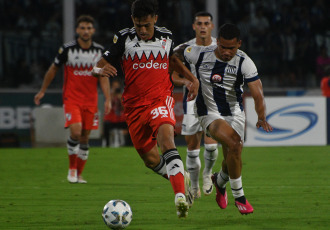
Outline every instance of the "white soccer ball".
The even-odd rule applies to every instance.
[[[105,223],[109,228],[114,229],[123,229],[127,227],[130,223],[132,219],[132,211],[130,205],[126,202],[122,200],[110,200],[104,207],[103,209],[102,216]]]

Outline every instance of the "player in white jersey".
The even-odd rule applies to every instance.
[[[199,157],[201,140],[203,136],[203,131],[199,121],[194,111],[195,100],[187,101],[187,95],[188,91],[185,86],[186,83],[189,84],[189,82],[182,78],[175,72],[173,72],[172,77],[173,81],[176,86],[183,86],[184,93],[183,106],[184,115],[183,117],[181,134],[185,136],[185,140],[187,144],[187,151],[186,164],[187,170],[190,174],[191,188],[194,198],[199,198],[201,194],[199,186],[199,177],[201,166],[201,162]],[[177,55],[183,60],[183,50],[188,46],[197,46],[201,49],[207,49],[208,46],[212,45],[216,45],[216,38],[212,37],[211,33],[214,27],[211,14],[207,12],[197,12],[194,17],[194,21],[192,26],[195,32],[195,38],[177,46],[174,50]],[[210,195],[213,190],[213,186],[211,178],[212,170],[218,155],[218,142],[204,134],[204,158],[205,166],[203,172],[203,193],[206,195]],[[192,73],[196,76],[195,66],[186,62],[185,64]]]
[[[248,214],[253,212],[253,208],[249,203],[245,197],[243,189],[241,176],[242,166],[241,154],[243,145],[245,124],[245,115],[242,102],[243,86],[245,82],[248,86],[255,103],[255,108],[258,116],[258,120],[256,124],[257,128],[261,127],[268,132],[273,130],[266,120],[266,108],[263,93],[262,83],[259,78],[256,66],[246,53],[238,49],[241,45],[240,32],[236,25],[230,24],[224,24],[220,29],[217,39],[217,45],[208,47],[208,51],[197,46],[191,46],[186,48],[184,52],[185,60],[196,67],[196,73],[200,83],[199,93],[196,100],[195,109],[202,126],[207,135],[209,135],[222,144],[224,160],[222,162],[222,168],[220,172],[213,174],[212,180],[216,188],[216,200],[219,206],[223,209],[227,207],[228,202],[226,190],[226,183],[229,181],[235,201],[235,204],[241,214]]]

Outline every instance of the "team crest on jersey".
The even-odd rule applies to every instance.
[[[63,52],[63,48],[61,46],[58,51],[59,55],[60,54]]]
[[[116,44],[118,40],[118,36],[116,34],[113,39],[113,43]]]
[[[67,121],[70,121],[72,118],[72,114],[70,113],[66,113],[65,116]]]
[[[228,65],[226,68],[226,72],[230,74],[235,74],[236,75],[237,74],[237,70],[236,66]]]
[[[161,45],[164,50],[166,47],[166,41],[168,41],[164,38],[160,41],[161,43]]]
[[[189,47],[188,49],[187,47],[187,52],[190,53],[192,48],[193,47]]]

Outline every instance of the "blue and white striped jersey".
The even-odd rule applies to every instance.
[[[184,51],[184,57],[187,62],[194,65],[196,69],[196,75],[200,82],[199,92],[196,101],[196,110],[198,116],[203,116],[212,113],[219,113],[223,116],[231,116],[243,111],[242,97],[244,84],[259,79],[257,69],[254,63],[251,59],[245,52],[238,50],[235,56],[228,62],[224,62],[217,58],[214,51],[218,48],[215,44],[214,46],[209,46],[207,49],[196,46],[189,46]]]
[[[184,114],[195,114],[194,110],[194,106],[196,98],[194,100],[188,101],[187,102],[188,90],[184,85],[183,87],[183,91],[184,95],[183,100],[183,108]],[[201,50],[206,49],[209,47],[209,46],[200,46],[196,44],[196,38],[194,38],[190,40],[175,47],[174,51],[176,52],[181,49],[181,47],[195,46],[200,47]],[[196,76],[196,73],[194,64],[190,64],[186,62],[184,62],[185,66],[191,71],[194,76]],[[210,46],[218,44],[216,38],[212,37],[211,36],[212,42]],[[183,57],[183,52],[182,55]]]

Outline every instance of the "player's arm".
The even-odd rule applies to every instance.
[[[191,82],[185,78],[181,77],[176,71],[173,71],[171,76],[172,78],[173,84],[176,86],[188,86]]]
[[[257,129],[258,128],[261,127],[266,131],[268,132],[273,130],[273,129],[270,124],[266,121],[266,107],[263,93],[263,89],[262,84],[260,79],[258,79],[254,81],[248,83],[248,86],[255,103],[255,109],[258,116],[258,120],[256,124]]]
[[[53,63],[49,68],[44,77],[43,82],[41,88],[37,94],[35,95],[34,99],[34,103],[37,105],[41,104],[40,103],[40,101],[44,96],[47,89],[53,80],[59,68]]]
[[[170,58],[170,72],[175,71],[179,74],[185,77],[190,83],[191,84],[186,85],[189,92],[187,99],[188,101],[192,100],[196,97],[198,93],[199,83],[198,79],[194,76],[176,55],[171,55]]]
[[[105,98],[104,105],[104,113],[107,114],[110,112],[111,108],[111,104],[110,87],[110,83],[108,78],[106,77],[99,77],[99,81],[101,89]]]

